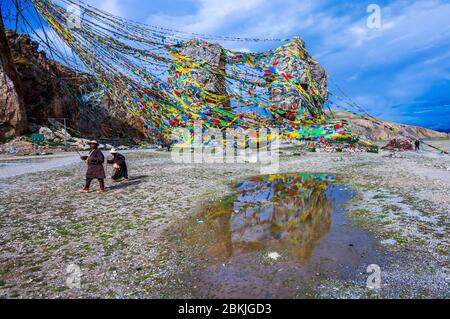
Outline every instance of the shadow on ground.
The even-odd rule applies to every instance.
[[[109,190],[117,190],[124,189],[129,187],[136,186],[140,184],[146,179],[150,176],[147,175],[143,175],[139,176],[131,177],[128,181],[119,183],[114,185],[107,188]]]

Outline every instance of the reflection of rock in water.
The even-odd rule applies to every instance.
[[[330,232],[332,205],[327,195],[327,179],[312,177],[306,177],[293,174],[289,175],[278,175],[256,178],[242,183],[237,187],[238,195],[234,202],[220,208],[221,212],[215,209],[211,222],[220,238],[212,248],[220,255],[228,257],[255,250],[276,249],[286,250],[291,256],[300,262],[306,262],[310,257],[315,246],[323,236]]]

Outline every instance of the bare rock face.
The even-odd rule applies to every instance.
[[[81,133],[82,131],[84,136],[89,136],[118,137],[123,138],[132,137],[144,139],[148,136],[148,128],[140,117],[134,116],[123,107],[123,102],[119,95],[114,92],[112,88],[109,93],[99,87],[90,89],[93,90],[88,94],[83,94],[80,98],[84,101],[79,105],[78,114],[76,121],[76,126]]]
[[[9,43],[12,59],[7,65],[14,66],[17,70],[17,75],[23,90],[23,103],[26,115],[31,122],[41,125],[48,125],[51,119],[57,119],[68,118],[67,124],[79,135],[93,138],[104,137],[145,138],[147,134],[147,128],[141,119],[132,115],[123,108],[121,103],[111,98],[110,92],[102,92],[95,83],[95,79],[87,75],[79,73],[63,65],[48,58],[45,53],[39,50],[39,44],[31,40],[28,35],[19,34],[7,30],[6,36]],[[26,122],[24,129],[19,132],[13,131],[13,135],[20,135],[26,128]],[[85,99],[86,96],[96,96],[100,97],[96,99]]]
[[[52,130],[47,127],[41,127],[39,130],[39,134],[42,134],[44,136],[45,140],[53,140],[55,137],[55,135]]]
[[[305,48],[305,45],[302,39],[295,37],[292,41],[277,49],[269,64],[275,68],[277,75],[277,80],[284,82],[288,81],[295,85],[300,85],[302,89],[312,97],[312,101],[308,101],[296,88],[286,85],[283,86],[275,85],[270,86],[270,94],[272,103],[280,109],[287,111],[305,110],[307,115],[315,116],[324,114],[321,105],[328,100],[328,88],[327,84],[328,78],[326,71],[318,62],[314,61]]]
[[[6,32],[11,48],[11,53],[21,81],[24,92],[24,101],[30,120],[40,120],[50,118],[72,118],[77,112],[77,104],[76,95],[83,80],[82,77],[72,70],[58,63],[47,58],[45,52],[40,52],[38,43],[32,41],[28,35],[18,34],[11,31]]]
[[[226,59],[224,49],[220,44],[201,41],[197,39],[193,39],[184,43],[183,43],[178,52],[182,55],[191,58],[194,62],[199,63],[207,62],[200,68],[191,68],[190,72],[192,79],[198,83],[202,88],[208,92],[224,96],[228,95],[226,87],[225,77],[218,75],[212,76],[211,71],[217,71],[217,69],[224,73],[226,68]],[[184,86],[176,84],[175,71],[171,69],[169,79],[169,83],[175,87],[182,89]],[[230,102],[222,103],[222,108],[229,110],[231,109]]]
[[[2,26],[0,26],[0,137],[10,137],[22,134],[27,128],[27,118],[23,100],[22,97],[22,90],[20,80],[17,74],[10,51],[6,35]]]
[[[26,128],[26,115],[23,106],[23,102],[17,91],[13,81],[11,79],[6,73],[2,66],[0,64],[0,136],[9,137],[21,134]]]

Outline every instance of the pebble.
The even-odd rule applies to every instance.
[[[276,252],[271,252],[273,253],[269,253],[268,256],[270,258],[274,260],[276,260],[280,258],[282,256]]]

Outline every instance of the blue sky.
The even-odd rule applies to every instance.
[[[358,103],[374,115],[389,120],[435,128],[450,128],[450,0],[384,1],[276,0],[154,0],[150,1],[134,0],[94,0],[87,3],[118,15],[150,24],[163,26],[185,31],[227,36],[270,37],[289,38],[297,35],[304,39],[308,50],[327,70],[331,79]],[[367,26],[367,6],[372,3],[381,6],[381,28],[372,29]],[[224,43],[227,47],[256,51],[269,49],[271,44]],[[330,82],[330,91],[338,92]]]

